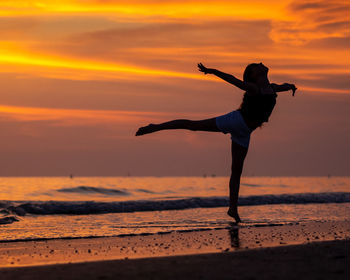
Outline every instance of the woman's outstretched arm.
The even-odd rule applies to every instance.
[[[233,75],[222,72],[216,69],[208,68],[206,67],[201,63],[198,64],[199,71],[203,72],[205,74],[213,74],[218,77],[229,83],[234,85],[239,88],[245,91],[249,91],[254,92],[258,90],[257,86],[255,84],[251,83],[245,82],[233,76]]]
[[[294,97],[295,93],[296,89],[297,89],[294,84],[285,83],[283,84],[279,84],[271,83],[271,85],[276,92],[279,92],[291,90],[294,92],[292,94]]]

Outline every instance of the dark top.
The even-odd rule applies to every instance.
[[[277,94],[273,90],[273,93],[266,93],[264,94],[261,92],[257,94],[253,94],[246,92],[244,95],[243,100],[239,109],[243,117],[247,124],[250,128],[254,129],[260,126],[265,122],[268,122],[270,116],[274,108],[276,101]]]

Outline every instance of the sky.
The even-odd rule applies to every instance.
[[[199,176],[206,175],[228,176],[230,171],[230,137],[221,133],[178,131],[164,131],[141,137],[133,136],[138,128],[149,123],[158,123],[178,118],[205,119],[225,114],[239,107],[244,92],[212,76],[199,73],[196,66],[199,61],[208,67],[218,69],[241,78],[246,65],[253,62],[262,62],[270,68],[269,77],[272,83],[295,83],[298,89],[295,98],[288,92],[279,93],[276,107],[268,123],[253,133],[244,170],[244,176],[350,176],[350,5],[349,1],[317,0],[214,1],[200,0],[179,1],[171,0],[122,0],[77,0],[0,1],[0,122],[1,134],[0,157],[0,176],[127,176]]]

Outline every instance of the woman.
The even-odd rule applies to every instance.
[[[185,129],[195,131],[205,131],[230,133],[232,142],[232,169],[229,186],[230,190],[230,205],[227,214],[233,218],[237,223],[241,222],[238,212],[237,206],[241,175],[245,158],[249,147],[250,135],[254,130],[268,120],[276,103],[277,92],[292,90],[294,96],[296,89],[295,85],[286,83],[280,85],[269,82],[268,75],[268,68],[261,63],[258,64],[254,63],[247,66],[244,72],[243,81],[229,74],[224,73],[215,69],[207,68],[199,62],[198,66],[199,70],[205,74],[212,74],[237,87],[245,91],[242,104],[239,109],[218,117],[214,118],[196,121],[183,119],[175,120],[159,124],[149,124],[148,126],[142,127],[136,132],[136,136],[138,136],[162,130],[173,129]]]

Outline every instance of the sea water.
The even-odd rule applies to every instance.
[[[148,234],[175,231],[226,228],[233,220],[226,214],[228,203],[228,177],[77,177],[73,178],[57,177],[2,177],[0,181],[0,241],[44,239],[49,238],[72,238],[106,236],[116,236],[134,234]],[[350,177],[244,177],[241,182],[239,210],[244,225],[250,225],[296,223],[306,221],[322,221],[335,220],[350,221]]]

